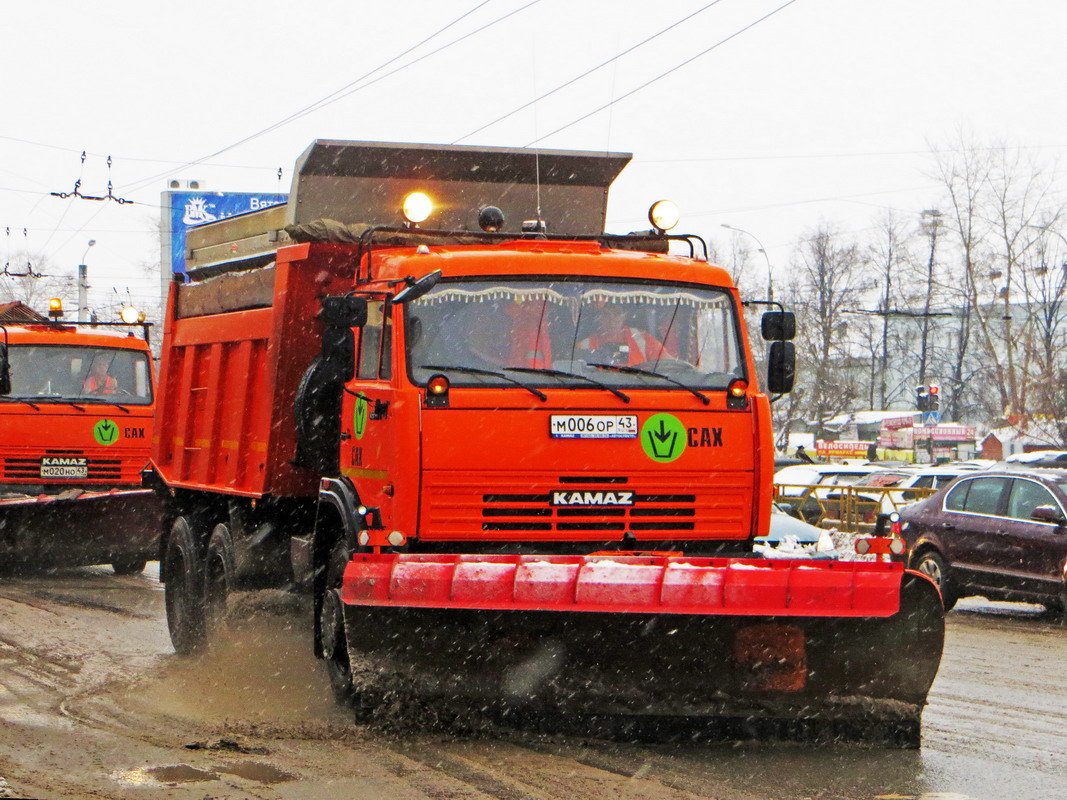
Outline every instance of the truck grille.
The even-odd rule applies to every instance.
[[[41,462],[43,456],[72,457],[87,457],[83,450],[71,450],[47,449],[39,456],[6,457],[0,460],[0,480],[41,482]],[[104,459],[89,457],[87,467],[87,480],[100,481],[106,480],[117,481],[123,477],[123,458]],[[128,463],[126,473],[138,474],[141,466]]]
[[[618,539],[628,532],[638,539],[667,539],[671,538],[718,539],[746,538],[751,524],[751,490],[742,476],[720,476],[713,486],[708,485],[709,476],[650,476],[556,477],[539,482],[531,492],[531,481],[521,488],[514,480],[489,475],[476,481],[448,476],[427,476],[426,511],[421,535],[427,539],[479,538],[484,539]]]

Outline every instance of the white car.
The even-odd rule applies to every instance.
[[[775,502],[771,507],[770,524],[768,536],[755,538],[754,551],[766,558],[779,558],[837,560],[840,556],[835,547],[830,531],[812,525],[794,516]]]
[[[884,468],[876,464],[805,464],[788,466],[777,471],[774,476],[777,501],[809,522],[816,522],[823,517],[824,510],[819,501],[824,500],[833,493],[834,486],[851,485],[873,473],[881,472]]]
[[[859,501],[877,504],[869,512],[867,521],[873,521],[876,514],[894,512],[905,506],[922,499],[961,476],[981,470],[977,465],[951,464],[934,467],[907,467],[883,470],[860,479],[853,484],[852,492]],[[886,490],[864,493],[864,487]]]

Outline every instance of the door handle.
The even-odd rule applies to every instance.
[[[954,529],[954,525],[952,523],[946,522],[942,522],[941,524],[940,522],[940,527],[945,530]]]

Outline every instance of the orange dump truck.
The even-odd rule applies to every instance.
[[[0,324],[0,563],[34,566],[110,563],[118,574],[137,572],[158,555],[160,505],[151,490],[142,488],[142,474],[148,465],[153,423],[153,395],[151,354],[146,340],[109,324],[85,325],[64,323],[45,318]]]
[[[370,714],[384,691],[374,676],[402,674],[420,696],[534,714],[641,720],[697,720],[730,736],[784,728],[787,735],[825,723],[833,735],[856,735],[917,747],[920,714],[940,659],[944,612],[932,583],[894,563],[763,560],[752,555],[752,540],[768,529],[772,487],[771,396],[792,386],[794,319],[782,310],[764,314],[762,332],[771,341],[765,386],[756,374],[737,290],[724,270],[709,263],[698,237],[670,235],[663,203],[650,212],[651,231],[626,235],[604,234],[607,190],[630,156],[619,154],[317,141],[299,159],[288,204],[197,228],[189,235],[191,283],[172,285],[164,334],[154,464],[169,497],[162,551],[168,625],[177,652],[195,651],[216,631],[228,592],[245,586],[290,584],[313,592],[315,644],[338,698]]]

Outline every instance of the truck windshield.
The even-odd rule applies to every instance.
[[[488,279],[442,282],[428,294],[405,305],[405,325],[409,376],[420,386],[445,366],[457,368],[450,378],[454,384],[507,385],[506,377],[546,386],[565,384],[588,385],[589,376],[613,387],[645,388],[678,391],[678,383],[698,389],[725,389],[732,380],[745,375],[734,301],[725,290],[674,284],[635,284],[589,280],[509,281]],[[474,368],[499,375],[464,373],[459,368]],[[508,373],[510,367],[521,368],[521,373]],[[639,368],[621,371],[611,367]]]
[[[123,405],[148,405],[153,401],[148,360],[145,353],[127,349],[90,347],[12,344],[9,349],[12,390],[8,398],[38,401],[73,401],[89,403],[111,403]]]

